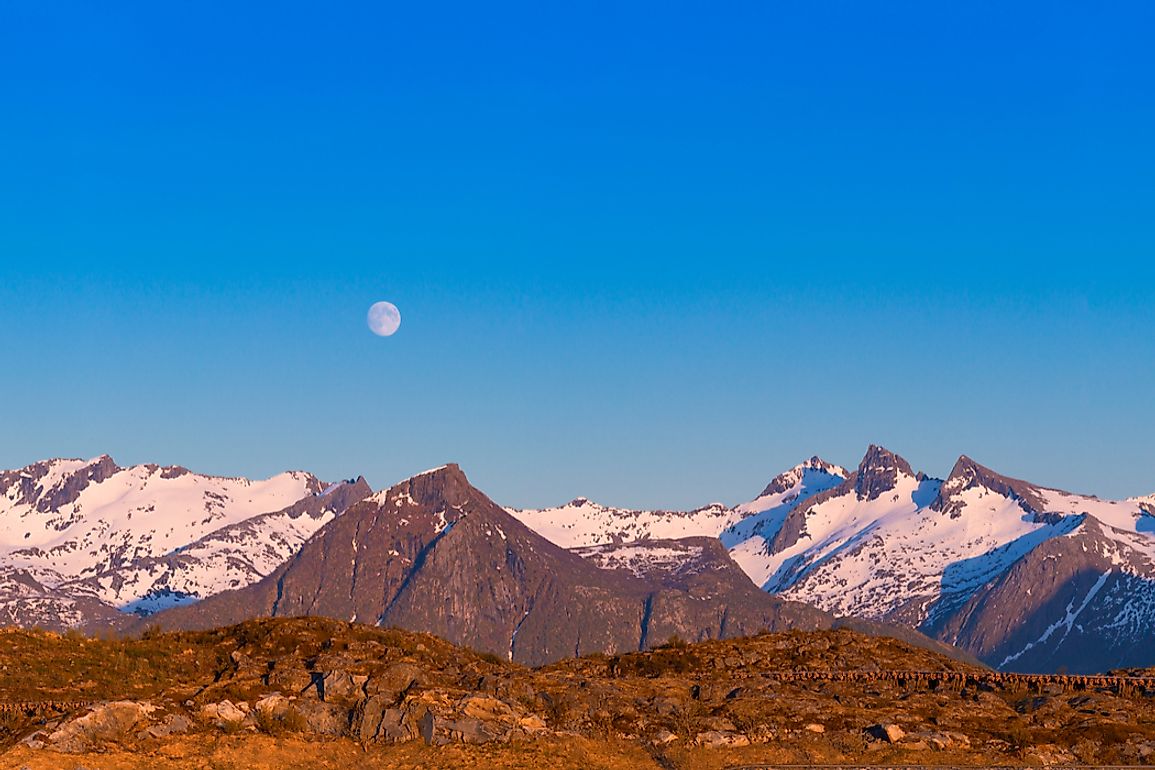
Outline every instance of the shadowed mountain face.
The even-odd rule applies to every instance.
[[[965,605],[925,630],[944,640],[963,646],[994,665],[1008,670],[1042,672],[1064,669],[1077,674],[1150,663],[1155,647],[1155,570],[1139,536],[1113,529],[1086,515],[1073,520],[1067,533],[1043,541],[970,598]]]
[[[972,652],[988,664],[1016,671],[1094,671],[1155,664],[1155,544],[1145,500],[1107,501],[1046,488],[1000,474],[963,456],[944,482],[915,473],[908,462],[881,447],[871,446],[858,468],[839,485],[815,495],[790,510],[776,530],[764,526],[751,541],[733,547],[745,570],[767,590],[839,615],[904,624]]]
[[[223,593],[195,605],[170,610],[149,619],[166,627],[202,628],[256,616],[318,615],[432,632],[447,639],[532,665],[587,652],[635,650],[663,642],[674,634],[692,640],[748,634],[763,630],[830,628],[832,617],[803,605],[783,601],[757,590],[733,563],[717,541],[676,541],[669,547],[698,549],[690,563],[677,557],[665,565],[643,555],[647,569],[603,565],[555,545],[532,531],[473,487],[454,464],[406,480],[355,505],[315,534],[292,559],[259,583],[238,591]]]

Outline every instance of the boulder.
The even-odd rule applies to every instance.
[[[287,698],[277,693],[275,693],[257,701],[253,707],[256,712],[264,716],[271,717],[279,717],[289,711],[292,702]]]
[[[167,737],[171,735],[182,734],[187,732],[193,728],[194,724],[192,720],[184,714],[180,713],[171,713],[161,723],[149,727],[145,732],[148,737],[157,739]]]
[[[322,700],[329,702],[340,702],[345,703],[354,702],[362,698],[364,694],[364,686],[368,680],[368,676],[351,674],[344,671],[331,671],[324,674],[321,681],[320,692]]]
[[[695,738],[695,744],[701,746],[709,748],[722,748],[744,746],[749,745],[750,741],[745,735],[738,733],[726,731],[712,730],[698,733]]]
[[[278,663],[265,679],[268,685],[281,691],[299,695],[307,693],[319,694],[320,677],[302,667],[282,666]]]
[[[201,719],[221,727],[233,726],[242,723],[246,717],[249,710],[246,703],[243,708],[226,699],[217,703],[211,703],[203,705],[200,710]]]
[[[548,730],[546,722],[539,716],[534,714],[518,718],[518,727],[530,735]]]
[[[417,737],[417,730],[412,720],[406,721],[406,713],[401,709],[392,707],[394,702],[390,695],[372,695],[363,704],[359,713],[359,722],[354,730],[363,743],[378,741],[394,743],[410,740]]]
[[[492,697],[484,696],[468,696],[456,704],[458,710],[467,718],[475,719],[485,722],[493,722],[507,720],[513,716],[513,712],[510,706],[502,701]]]
[[[340,705],[312,700],[298,700],[292,702],[292,709],[303,717],[306,729],[311,732],[323,735],[336,736],[344,735],[348,731],[350,724],[350,710]]]
[[[906,732],[897,724],[889,723],[887,724],[877,724],[869,726],[865,730],[868,736],[891,744],[899,742],[906,736]]]
[[[427,677],[426,672],[417,666],[407,662],[399,662],[391,665],[381,673],[370,678],[365,685],[364,690],[367,695],[381,695],[389,697],[391,705],[398,703],[411,688],[420,685]]]
[[[106,743],[115,743],[131,736],[137,726],[148,721],[148,716],[158,708],[150,704],[132,701],[116,701],[95,706],[88,713],[63,723],[47,736],[44,744],[58,751],[68,753],[78,753],[92,750]]]

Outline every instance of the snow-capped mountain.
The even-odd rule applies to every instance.
[[[777,528],[775,520],[800,502],[841,482],[848,475],[845,469],[814,457],[774,478],[754,501],[732,508],[716,502],[691,511],[633,510],[606,506],[580,497],[564,505],[545,509],[507,509],[510,514],[554,543],[567,548],[574,548],[655,539],[673,539],[704,536],[719,537],[729,546],[767,528]]]
[[[753,537],[730,545],[735,558],[763,589],[842,615],[905,623],[941,640],[961,646],[991,664],[1015,670],[1094,670],[1155,662],[1155,521],[1146,499],[1109,501],[1047,488],[998,474],[963,455],[944,482],[915,472],[905,460],[882,448],[872,445],[856,471],[843,482],[792,508],[777,527],[764,527]]]
[[[651,541],[659,548],[692,554],[696,569],[681,569],[679,562],[633,570],[629,566],[632,547],[596,546],[603,563],[558,546],[518,521],[472,485],[457,465],[451,464],[415,476],[355,504],[347,512],[323,527],[289,560],[264,579],[241,590],[221,593],[197,604],[169,609],[149,619],[163,627],[204,628],[258,616],[318,615],[432,632],[441,637],[533,665],[591,651],[611,652],[644,649],[677,635],[692,640],[750,634],[763,629],[829,628],[834,620],[823,612],[764,594],[748,581],[715,538],[692,541]]]
[[[736,512],[717,502],[689,512],[657,510],[634,510],[610,507],[579,497],[564,505],[540,510],[507,508],[509,513],[540,534],[556,544],[566,548],[572,548],[649,539],[669,539],[707,535],[715,536],[739,518]]]
[[[619,566],[636,572],[693,558],[692,549],[627,542],[674,536],[701,535],[718,536],[747,575],[764,590],[843,616],[902,623],[969,650],[990,664],[1020,670],[1100,670],[1114,666],[1155,664],[1155,496],[1113,502],[1048,488],[998,474],[963,455],[945,481],[915,472],[907,461],[882,447],[872,445],[854,473],[815,457],[775,478],[755,501],[728,509],[711,509],[711,515],[623,511],[582,501],[546,511],[515,511],[515,516],[548,537],[557,537],[599,564],[613,556]],[[677,526],[676,535],[663,533],[661,527]]]
[[[93,609],[100,605],[126,611],[145,612],[254,582],[285,560],[316,530],[370,490],[363,480],[326,485],[311,474],[298,471],[283,473],[263,481],[205,476],[177,466],[140,465],[121,469],[108,455],[89,460],[50,460],[0,474],[0,568],[8,577],[0,587],[0,604],[22,618],[38,606],[48,625],[76,625],[108,615]]]
[[[767,590],[813,603],[837,614],[902,621],[911,625],[936,627],[986,585],[1048,539],[1072,534],[1089,517],[1126,539],[1127,548],[1155,546],[1155,538],[1138,536],[1141,512],[1135,503],[1107,501],[1039,487],[1000,475],[963,456],[944,483],[913,472],[905,460],[881,448],[872,446],[856,472],[839,486],[795,509],[773,538],[765,538],[755,570],[745,563],[748,573]]]

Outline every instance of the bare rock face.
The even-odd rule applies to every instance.
[[[766,551],[770,554],[776,554],[790,548],[809,535],[806,526],[807,518],[815,508],[831,500],[852,495],[860,501],[873,501],[894,490],[899,481],[900,476],[915,477],[914,471],[906,460],[885,448],[871,444],[857,469],[838,485],[817,494],[790,510],[776,533],[765,533],[767,537]],[[842,471],[836,466],[829,466],[837,471]]]
[[[800,605],[788,604],[757,590],[740,572],[717,541],[704,539],[691,546],[709,557],[686,572],[659,570],[652,575],[604,568],[537,535],[471,485],[455,464],[413,477],[355,505],[316,534],[290,561],[256,585],[153,616],[155,621],[168,627],[203,628],[258,616],[317,615],[431,632],[444,638],[520,662],[537,664],[587,652],[632,650],[663,642],[674,634],[692,640],[789,627],[830,627],[833,618]]]
[[[694,741],[696,745],[712,748],[725,748],[745,746],[750,745],[750,740],[743,734],[730,731],[724,731],[713,730],[701,732],[697,734]]]
[[[344,671],[331,671],[323,674],[320,683],[320,692],[322,700],[327,702],[344,703],[356,702],[364,696],[364,687],[368,680],[368,676],[352,674]]]
[[[293,702],[292,711],[300,714],[304,721],[304,726],[307,731],[321,735],[332,736],[340,736],[346,734],[350,724],[350,713],[349,709],[338,704],[313,701],[306,699],[299,699]]]
[[[855,475],[854,488],[860,500],[873,500],[895,488],[900,475],[913,477],[915,474],[908,462],[885,448],[871,444]]]
[[[229,700],[224,700],[219,702],[206,704],[201,708],[199,716],[205,721],[219,727],[223,727],[233,724],[241,724],[247,717],[250,711],[245,703],[246,708],[242,708]]]

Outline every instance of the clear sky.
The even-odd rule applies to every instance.
[[[1155,4],[1050,2],[404,3],[9,1],[0,11],[0,468],[48,457],[112,454],[120,463],[157,462],[228,475],[264,475],[299,467],[331,479],[364,474],[376,488],[451,460],[500,503],[543,506],[581,495],[619,505],[676,507],[751,499],[773,474],[814,453],[853,466],[871,441],[888,446],[931,474],[943,476],[962,452],[1007,474],[1106,497],[1155,492]],[[365,312],[377,299],[395,302],[404,318],[395,337],[377,338],[366,329]]]

